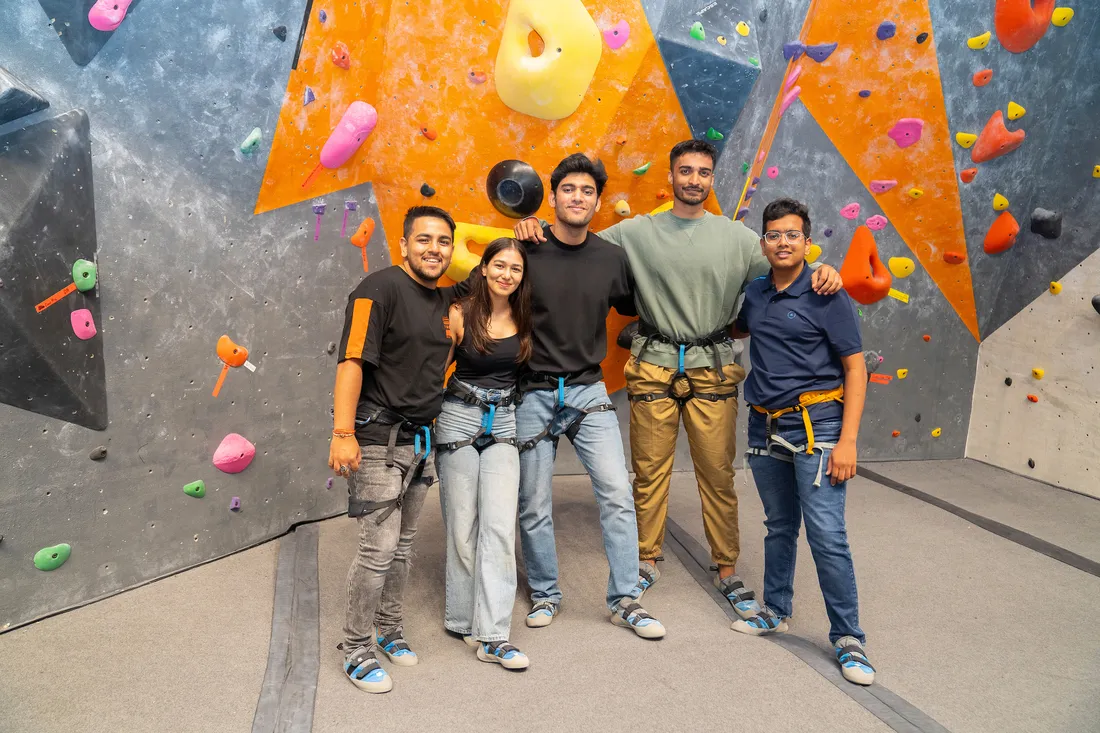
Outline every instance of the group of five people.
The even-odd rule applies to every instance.
[[[438,287],[454,248],[454,220],[438,207],[413,207],[406,216],[401,244],[402,264],[369,274],[349,297],[337,370],[329,467],[349,480],[349,515],[358,520],[359,546],[348,575],[343,671],[354,684],[368,692],[387,692],[394,682],[375,657],[378,648],[395,666],[417,664],[402,628],[402,601],[418,519],[430,486],[438,482],[446,535],[445,628],[474,648],[479,659],[523,670],[530,661],[510,640],[517,579],[514,545],[517,519],[531,603],[527,627],[548,627],[562,604],[552,510],[552,480],[558,440],[564,433],[592,481],[610,573],[605,600],[613,623],[651,640],[665,636],[665,627],[639,604],[643,594],[658,581],[672,467],[680,419],[687,431],[718,588],[740,616],[733,628],[749,634],[782,633],[792,612],[794,558],[802,516],[831,622],[830,638],[845,677],[862,685],[874,681],[858,619],[855,579],[844,523],[845,483],[855,473],[856,439],[867,381],[856,314],[836,270],[824,264],[812,273],[804,261],[810,244],[810,212],[795,200],[779,199],[764,209],[762,238],[738,221],[706,212],[717,154],[710,142],[693,139],[676,145],[670,155],[671,211],[624,220],[597,235],[589,230],[608,178],[602,164],[578,153],[565,158],[550,175],[552,224],[530,217],[516,224],[514,237],[492,241],[466,282]],[[738,385],[743,381],[749,406],[749,460],[766,515],[764,605],[737,575],[739,540],[734,471]],[[639,318],[625,372],[630,408],[631,485],[619,425],[600,370],[607,348],[606,320],[610,309]],[[746,381],[735,339],[750,335],[751,370]]]

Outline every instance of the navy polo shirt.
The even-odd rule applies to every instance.
[[[798,277],[784,291],[777,291],[770,274],[753,280],[746,288],[744,302],[735,323],[739,329],[750,334],[750,351],[751,369],[745,383],[745,400],[750,405],[757,405],[773,411],[798,404],[799,395],[805,392],[834,389],[844,384],[844,372],[841,357],[862,352],[862,344],[855,307],[846,291],[826,296],[814,293],[811,283],[812,270],[806,265]],[[812,420],[841,418],[843,411],[842,403],[830,402],[812,406],[809,414]]]

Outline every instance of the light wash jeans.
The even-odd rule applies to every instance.
[[[638,576],[638,534],[631,483],[628,475],[618,420],[614,411],[590,413],[584,417],[573,443],[576,454],[590,477],[598,506],[605,550],[610,569],[606,600],[609,609],[623,597],[634,597]],[[521,542],[533,602],[547,600],[559,604],[563,595],[558,582],[558,569],[552,512],[552,483],[557,441],[548,436],[520,455],[519,519]],[[533,390],[524,393],[522,402],[516,412],[517,431],[521,441],[533,438],[546,428],[558,406],[558,390]],[[610,403],[604,383],[568,386],[564,390],[564,404],[579,408]]]
[[[446,529],[446,570],[445,629],[487,642],[508,640],[516,592],[515,532],[519,484],[519,455],[515,445],[493,443],[480,452],[472,445],[451,451],[438,449],[439,445],[472,438],[478,431],[487,412],[447,395],[435,428],[436,463],[440,480],[440,501]],[[492,433],[502,438],[516,437],[515,408],[511,406],[495,410]],[[509,392],[467,386],[485,401],[496,402]]]
[[[831,449],[815,447],[813,455],[802,452],[793,454],[793,463],[771,456],[748,455],[749,465],[766,514],[764,593],[766,605],[780,617],[790,617],[793,611],[793,587],[799,528],[804,517],[807,539],[816,567],[820,587],[831,624],[830,641],[834,643],[843,636],[853,636],[865,644],[866,638],[859,625],[856,579],[845,527],[846,482],[832,485],[826,471]],[[776,434],[797,446],[806,446],[806,432],[799,415],[781,417]],[[814,421],[815,443],[835,443],[840,434],[841,419]],[[764,416],[752,411],[749,423],[749,445],[753,448],[764,448]],[[790,457],[790,452],[781,448],[773,448],[774,452]],[[820,470],[820,487],[813,486]]]

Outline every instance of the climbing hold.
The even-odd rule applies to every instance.
[[[690,28],[689,32],[690,36],[696,40],[701,41],[705,40],[705,32],[702,23],[697,20]]]
[[[944,261],[949,264],[961,264],[966,261],[967,254],[953,251],[946,251],[943,256]]]
[[[761,150],[757,156],[757,162],[762,162],[766,159],[768,150]]]
[[[887,20],[882,22],[878,27],[876,31],[876,37],[880,40],[887,40],[893,37],[896,33],[896,24],[892,21]]]
[[[1063,27],[1067,25],[1074,16],[1074,8],[1062,7],[1054,10],[1051,16],[1051,23],[1058,27]]]
[[[749,213],[749,207],[741,207],[737,212],[734,218],[738,221],[743,220],[745,216]]]
[[[240,473],[251,463],[255,455],[255,446],[244,437],[236,433],[230,433],[222,441],[215,452],[213,458],[214,465],[220,470],[226,473]]]
[[[474,69],[469,71],[468,78],[471,83],[478,85],[485,83],[487,80],[487,75],[482,71]]]
[[[1027,397],[1028,400],[1033,403],[1037,403],[1039,400],[1038,396],[1033,394],[1028,394]]]
[[[853,220],[859,216],[861,208],[859,203],[855,202],[852,202],[841,208],[839,213],[844,219]]]
[[[776,166],[772,166],[766,169],[766,175],[771,179],[775,179],[779,174],[779,168]]]
[[[91,311],[87,309],[79,309],[74,311],[70,315],[71,325],[75,334],[79,339],[84,340],[90,339],[96,335],[97,331]]]
[[[640,176],[645,174],[651,166],[651,162],[646,162],[645,164],[636,168],[632,170],[633,174]]]
[[[706,133],[706,137],[711,140],[715,141],[719,141],[724,139],[724,134],[718,131],[714,127],[709,127]]]
[[[753,177],[753,178],[750,185],[755,186],[759,184],[761,179],[758,177]]]
[[[237,368],[244,366],[251,371],[255,371],[255,367],[248,360],[248,349],[235,343],[226,335],[222,335],[218,340],[216,346],[216,352],[223,365],[212,394],[213,397],[218,397],[225,378],[230,367]]]
[[[615,140],[616,144],[620,145],[624,145],[628,142],[628,138],[624,136],[620,136]]]
[[[1012,381],[1011,377],[1006,377],[1004,381],[1005,385],[1008,386],[1012,386]]]
[[[793,59],[796,60],[806,51],[806,46],[799,41],[794,41],[783,44],[783,55],[785,60],[789,61]]]
[[[630,34],[630,27],[626,20],[620,20],[617,24],[603,32],[603,38],[608,47],[613,50],[617,50],[623,46],[629,40]]]
[[[942,434],[942,429],[938,427],[934,429],[931,432],[932,437],[937,438],[941,436]]]
[[[750,164],[747,162],[743,162],[741,166],[741,172],[744,174],[748,172],[750,168]]]
[[[330,477],[326,480],[326,489],[331,489],[333,485],[333,479],[334,478]]]
[[[749,35],[750,31],[749,25],[745,21],[741,21],[736,24],[735,29],[738,34],[744,37]]]
[[[334,45],[331,51],[331,60],[334,65],[345,70],[350,69],[350,52],[346,44],[341,41],[337,41]]]
[[[1035,467],[1035,462],[1034,460],[1029,458],[1028,461],[1028,467],[1034,469]]]
[[[1041,208],[1037,208],[1031,213],[1030,226],[1030,230],[1034,233],[1038,234],[1048,239],[1056,239],[1060,236],[1062,227],[1062,213],[1051,211]]]
[[[920,119],[914,118],[903,118],[896,123],[887,134],[890,137],[895,140],[899,147],[904,148],[913,145],[921,139],[924,122]]]
[[[1034,379],[1039,380],[1043,379],[1045,374],[1045,370],[1041,368],[1032,368],[1032,375]]]
[[[924,193],[922,189],[916,188],[911,188],[908,192],[909,196],[914,199],[918,199],[923,196]]]
[[[1026,134],[1024,130],[1008,131],[1005,126],[1002,112],[998,109],[991,117],[978,137],[977,143],[971,151],[971,160],[975,163],[982,163],[1017,149],[1024,141]]]
[[[870,189],[873,193],[878,194],[888,191],[896,186],[898,182],[892,179],[885,180],[880,179],[878,180],[872,180],[869,185]]]
[[[880,260],[873,234],[867,226],[861,226],[856,229],[840,270],[845,289],[853,299],[865,305],[879,301],[887,295],[892,283],[892,278],[888,269]]]
[[[287,37],[287,30],[286,26],[278,26],[272,29],[274,34],[280,41],[285,42]]]
[[[956,142],[962,147],[967,149],[974,145],[978,138],[976,134],[959,132],[955,136]]]
[[[1044,34],[1051,20],[1055,0],[997,0],[995,12],[995,27],[1000,44],[1007,50],[1013,53],[1022,53],[1033,47]]]
[[[69,558],[71,554],[71,547],[67,542],[53,546],[44,548],[35,553],[33,561],[36,568],[43,571],[52,571],[62,566]]]
[[[434,129],[427,127],[421,127],[420,130],[421,134],[430,141],[433,141],[437,139],[437,133]]]
[[[788,75],[784,83],[784,91],[788,90],[793,86],[795,82],[801,75],[803,69],[801,64],[798,64],[793,67],[791,71]]]
[[[106,446],[99,446],[90,451],[89,458],[94,461],[99,461],[104,460],[107,456],[108,452]]]
[[[374,219],[368,217],[361,222],[356,231],[352,236],[350,240],[353,245],[360,248],[365,248],[373,234],[376,226]]]
[[[669,194],[667,190],[661,188],[656,194],[656,198],[661,201],[665,201],[669,198]]]
[[[831,237],[834,231],[830,228],[826,228],[823,232],[824,236],[827,238]]]
[[[185,485],[183,488],[184,493],[196,498],[201,498],[205,496],[206,491],[204,481],[198,480]]]
[[[756,186],[750,186],[746,191],[744,197],[746,200],[752,197],[756,192],[758,190]]]
[[[305,86],[303,106],[307,106],[316,100],[316,96],[312,89],[309,86]]]
[[[721,35],[717,36],[716,41],[722,46],[726,46],[727,44],[727,40],[725,36]]]
[[[430,197],[435,196],[436,190],[426,183],[423,183],[420,188],[420,192],[422,196],[426,197]]]
[[[925,342],[930,342],[931,340],[931,336],[925,333],[922,337]],[[918,421],[919,423],[919,419],[918,417]]]
[[[313,213],[317,216],[316,221],[314,241],[319,241],[322,218],[326,210],[326,205],[322,203],[312,206]]]
[[[1092,305],[1099,315],[1100,313],[1100,295],[1095,295],[1091,300]]]
[[[896,373],[899,380],[907,378],[908,374],[908,369],[898,369]]]
[[[262,132],[260,128],[256,126],[242,142],[239,147],[241,153],[246,155],[250,154],[258,148],[262,140]]]
[[[927,32],[922,32],[916,36],[916,41],[918,44],[922,44],[928,39],[929,35]]]
[[[495,210],[508,217],[518,219],[534,214],[542,204],[544,196],[543,184],[536,170],[528,163],[518,160],[511,159],[497,163],[489,172],[486,179],[486,193]]]
[[[335,350],[336,350],[337,346],[336,342],[331,342],[331,340],[326,348],[326,353],[330,355],[334,354]]]
[[[905,257],[893,257],[888,260],[888,266],[893,276],[900,279],[907,277],[913,273],[915,269],[915,264],[912,259]]]
[[[873,231],[879,231],[883,229],[887,226],[888,222],[887,218],[881,215],[873,215],[867,219],[865,223],[867,227]]]
[[[858,96],[862,98],[866,98],[870,97],[872,93],[871,90],[867,90],[865,89],[858,92]]]
[[[760,22],[765,22],[768,16],[768,9],[765,7],[760,13],[758,17]]]
[[[794,86],[783,98],[780,109],[780,115],[784,114],[789,107],[799,96],[801,92],[801,86]]]
[[[345,200],[345,208],[340,233],[340,237],[342,238],[346,236],[346,230],[349,213],[357,210],[357,202],[353,200]]]
[[[460,282],[466,279],[472,270],[478,266],[481,260],[481,255],[470,251],[469,242],[485,246],[496,239],[503,237],[510,237],[514,234],[511,229],[507,229],[456,222],[454,237],[454,246],[451,263],[446,272],[447,276],[456,282]]]
[[[992,223],[986,235],[983,243],[984,251],[988,254],[998,254],[1006,251],[1013,246],[1020,229],[1019,224],[1007,209]]]
[[[97,0],[88,12],[88,19],[91,26],[100,31],[109,32],[116,30],[121,24],[125,17],[132,0]]]
[[[993,73],[992,69],[984,69],[975,73],[972,78],[973,85],[976,87],[982,87],[988,84],[991,80]]]
[[[972,37],[967,40],[967,46],[973,50],[981,50],[987,47],[991,38],[991,32],[987,31],[980,35]]]
[[[968,168],[960,171],[960,179],[965,183],[969,183],[973,181],[978,171],[978,168]]]
[[[614,209],[615,213],[623,217],[629,216],[631,212],[630,206],[624,198],[615,203]]]
[[[816,244],[811,244],[805,258],[806,262],[812,264],[822,255],[822,248]]]
[[[327,21],[327,12],[323,9],[318,10],[318,17],[319,21],[323,24]]]
[[[1063,286],[1058,281],[1052,281],[1049,286],[1049,290],[1051,294],[1056,295],[1061,294]]]
[[[811,45],[805,46],[805,54],[815,61],[819,63],[823,62],[835,51],[838,46],[837,42]]]
[[[994,211],[1003,211],[1009,207],[1009,203],[1006,197],[999,193],[995,193],[992,204]]]
[[[760,67],[760,62],[758,58],[753,56],[749,56],[748,60],[751,65],[755,67]]]
[[[893,438],[894,437],[898,437],[901,435],[901,431],[895,430],[891,432]]]
[[[229,507],[231,511],[239,511],[241,508],[241,501],[239,497],[234,496],[231,500],[230,507]]]
[[[1026,109],[1013,101],[1009,101],[1007,108],[1007,115],[1010,120],[1018,120],[1026,114]]]
[[[1096,165],[1095,167],[1094,165],[1092,176],[1095,178],[1100,178],[1100,165]]]
[[[914,418],[917,423],[921,422],[921,417],[920,413],[917,413]]]

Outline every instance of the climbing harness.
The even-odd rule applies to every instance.
[[[566,377],[556,376],[558,397],[556,408],[546,428],[533,438],[518,443],[519,452],[524,452],[533,448],[543,439],[549,436],[556,445],[558,439],[563,433],[571,442],[574,441],[583,420],[589,414],[610,411],[614,411],[615,407],[610,403],[603,403],[584,408],[579,408],[566,404],[564,400],[564,392]],[[543,377],[550,375],[537,375]],[[538,384],[538,379],[533,381]]]
[[[515,446],[517,442],[516,438],[502,438],[493,432],[496,410],[516,404],[516,392],[510,391],[497,401],[487,401],[480,398],[477,393],[459,380],[452,378],[449,382],[446,394],[457,398],[470,405],[479,407],[483,412],[482,423],[477,433],[471,437],[463,440],[438,444],[437,451],[452,451],[472,445],[480,453],[490,446],[499,443]]]
[[[678,346],[678,368],[666,391],[661,392],[627,395],[631,402],[650,402],[667,398],[676,401],[682,409],[693,398],[717,402],[737,397],[739,393],[736,386],[732,392],[723,394],[704,392],[696,392],[694,382],[687,373],[685,367],[685,355],[688,348],[697,347],[709,349],[713,368],[717,371],[720,381],[727,381],[723,371],[718,346],[732,341],[724,328],[701,338],[686,342],[675,341],[658,332],[652,325],[640,321],[638,333],[645,338],[635,358],[635,364],[639,363],[652,341]],[[685,380],[688,387],[687,393],[681,396],[674,395],[676,383],[681,379]]]
[[[401,428],[407,426],[414,430],[414,456],[403,477],[401,491],[395,499],[379,501],[367,501],[356,499],[353,495],[349,499],[349,517],[355,518],[371,514],[380,510],[384,510],[376,520],[377,525],[382,523],[400,506],[412,480],[422,474],[423,466],[432,449],[430,426],[416,424],[408,420],[398,413],[387,408],[368,405],[370,412],[365,418],[356,417],[355,421],[357,428],[372,423],[391,426],[387,443],[386,466],[392,468],[395,464],[396,441]]]
[[[830,442],[819,442],[815,440],[812,422],[807,408],[812,405],[830,402],[843,402],[844,388],[841,386],[834,389],[807,392],[799,395],[799,404],[774,411],[770,411],[757,405],[751,405],[752,409],[766,416],[766,448],[749,448],[748,453],[752,455],[766,455],[790,463],[794,463],[793,454],[803,452],[812,456],[816,448],[819,453],[819,465],[813,486],[819,488],[824,468],[825,449],[834,449],[837,444]],[[808,442],[803,446],[796,446],[782,437],[776,434],[778,418],[789,413],[801,413]],[[789,451],[791,455],[772,450],[776,445]]]

